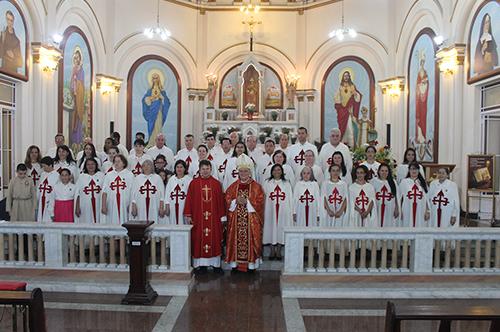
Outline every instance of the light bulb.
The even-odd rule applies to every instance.
[[[439,46],[440,45],[444,42],[444,37],[442,35],[438,35],[434,37],[434,40],[435,44]]]
[[[56,33],[52,35],[52,39],[54,43],[59,44],[63,40],[63,36],[59,34]]]

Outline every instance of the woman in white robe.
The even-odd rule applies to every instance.
[[[132,172],[127,169],[127,159],[121,154],[114,157],[114,170],[106,174],[104,182],[101,206],[101,210],[102,214],[101,219],[101,223],[116,224],[122,224],[128,221],[129,213],[129,207],[131,198],[131,194],[134,180],[134,176]]]
[[[337,165],[341,168],[341,173],[340,177],[349,187],[352,183],[352,175],[349,173],[345,163],[343,155],[340,151],[337,151],[332,154],[332,165]]]
[[[342,180],[340,178],[341,170],[339,165],[331,165],[329,168],[330,178],[324,182],[321,188],[322,201],[324,206],[321,226],[332,227],[349,227],[348,201],[349,195],[348,185]]]
[[[409,163],[409,176],[401,181],[399,188],[400,190],[400,198],[402,207],[401,214],[402,225],[405,227],[428,227],[430,222],[428,222],[430,215],[427,196],[427,186],[424,178],[420,173],[420,165],[416,162]]]
[[[274,164],[271,170],[272,177],[265,182],[264,189],[266,195],[265,214],[263,234],[263,245],[271,244],[270,260],[276,259],[281,260],[281,247],[284,243],[284,231],[282,227],[292,225],[293,201],[293,194],[290,182],[284,178],[283,167],[278,164]]]
[[[399,185],[403,179],[407,178],[409,170],[409,167],[408,169],[409,164],[416,161],[416,153],[415,149],[411,148],[408,148],[405,152],[404,154],[403,163],[397,166],[396,171],[397,181]],[[425,174],[422,165],[419,164],[419,171],[421,175],[425,178]]]
[[[457,185],[453,182],[449,180],[449,169],[445,167],[441,167],[438,171],[438,178],[431,183],[428,195],[431,216],[430,223],[432,227],[459,227],[460,205],[459,195]]]
[[[371,145],[365,148],[366,160],[360,164],[368,168],[369,182],[373,179],[378,177],[378,169],[380,165],[380,163],[379,162],[375,160],[376,152],[377,152],[375,147]]]
[[[245,159],[244,163],[250,164],[252,165],[251,170],[251,174],[253,179],[255,179],[255,165],[252,159],[248,156],[248,152],[246,147],[244,143],[239,142],[235,145],[232,157],[228,159],[223,180],[222,184],[224,192],[233,183],[237,180],[239,175],[237,165],[238,159],[241,155]]]
[[[368,172],[365,166],[358,166],[355,170],[356,178],[355,182],[349,187],[350,218],[351,227],[359,228],[360,227],[378,227],[377,216],[377,211],[375,201],[375,191],[372,185],[368,181]]]
[[[398,187],[393,177],[390,167],[386,164],[381,164],[378,170],[377,177],[372,179],[370,183],[374,186],[378,217],[378,223],[380,227],[400,227],[401,225],[399,218],[400,211],[399,196],[400,198]]]
[[[293,206],[293,215],[294,225],[301,226],[311,227],[320,226],[320,215],[321,197],[318,184],[314,177],[312,169],[308,166],[302,168],[300,181],[296,183],[293,193],[294,193]]]
[[[285,180],[289,181],[293,189],[294,185],[295,187],[296,178],[292,167],[287,164],[287,157],[285,153],[281,150],[277,150],[273,155],[272,160],[272,164],[266,167],[262,177],[266,180],[271,177],[271,170],[274,164],[278,164],[282,166]]]
[[[164,185],[160,176],[154,173],[154,165],[152,160],[145,160],[142,166],[143,173],[136,176],[133,184],[130,210],[131,220],[141,220],[154,221],[155,223],[159,223],[159,219],[165,216],[164,205]]]
[[[212,176],[216,179],[218,179],[218,174],[215,162],[213,160],[209,160],[208,157],[209,157],[208,148],[204,145],[199,145],[197,149],[198,155],[198,162],[196,163],[191,163],[189,167],[188,172],[191,178],[194,178],[199,176],[199,161],[204,160],[208,160],[211,164],[212,172]]]
[[[37,188],[39,184],[40,177],[42,173],[42,169],[40,164],[41,156],[40,150],[38,146],[32,144],[27,150],[25,159],[24,163],[27,168],[27,176],[31,178],[33,181],[35,188]]]
[[[85,164],[85,160],[88,159],[93,159],[97,162],[98,166],[98,169],[100,169],[102,164],[101,159],[99,158],[95,149],[95,147],[92,143],[88,143],[84,145],[84,149],[77,155],[81,155],[79,159],[77,159],[77,165],[80,171],[80,173],[83,173],[83,171]]]
[[[104,174],[98,170],[98,163],[93,159],[88,159],[84,161],[83,172],[80,176],[76,184],[75,211],[76,218],[75,222],[80,223],[86,223],[91,224],[100,223],[101,211],[100,212],[101,202],[101,195],[104,182]]]
[[[54,169],[59,172],[61,170],[65,168],[69,170],[71,174],[73,183],[77,182],[80,171],[77,166],[75,161],[72,156],[72,153],[68,146],[64,145],[60,145],[62,146],[57,147],[56,153],[56,157],[54,159]]]
[[[112,171],[113,171],[114,167],[113,162],[115,156],[119,154],[119,149],[115,146],[111,146],[113,147],[108,148],[107,160],[103,162],[102,167],[100,168],[103,173],[106,174]]]
[[[175,162],[174,169],[175,175],[171,176],[167,184],[165,191],[165,209],[169,224],[176,225],[185,223],[184,221],[183,214],[186,197],[189,186],[192,179],[188,174],[187,170],[187,166],[184,160],[180,159]]]

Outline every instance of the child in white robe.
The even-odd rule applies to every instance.
[[[83,173],[80,175],[76,185],[76,190],[75,213],[78,223],[87,223],[91,224],[100,223],[100,219],[101,215],[100,211],[101,201],[101,197],[104,181],[104,173],[100,172],[98,168],[98,163],[93,159],[86,159],[83,168]]]
[[[312,167],[307,166],[302,167],[301,176],[301,180],[297,182],[294,189],[293,210],[293,218],[295,225],[310,227],[320,226],[320,208],[321,198],[318,184],[315,179],[313,174]]]
[[[428,227],[430,215],[427,194],[427,185],[424,178],[420,173],[420,165],[416,162],[409,163],[409,172],[408,177],[402,180],[399,187],[400,189],[400,198],[402,207],[401,214],[402,225],[405,227]]]
[[[378,223],[380,227],[397,227],[401,226],[399,219],[400,210],[399,197],[400,197],[397,184],[393,177],[390,167],[386,164],[381,164],[378,170],[377,177],[372,179],[370,183],[374,186],[378,217]]]
[[[377,152],[375,147],[370,145],[371,146],[366,147],[365,151],[366,155],[366,160],[362,163],[360,164],[366,166],[368,170],[369,180],[370,181],[374,178],[378,178],[378,169],[380,165],[381,164],[377,161],[375,159],[376,152]]]
[[[59,180],[59,174],[53,167],[53,158],[47,156],[42,158],[40,163],[43,170],[37,190],[38,190],[37,221],[40,222],[49,222],[53,221],[54,213],[54,201],[52,193],[53,193],[56,184]]]
[[[340,166],[334,164],[329,167],[330,178],[324,182],[321,188],[322,200],[324,208],[322,226],[331,227],[349,227],[348,201],[349,195],[348,185],[342,180],[340,178],[341,170]]]
[[[71,173],[67,168],[62,168],[59,173],[60,173],[60,181],[55,185],[53,194],[54,198],[54,222],[74,222],[74,209],[75,185],[71,181]]]
[[[368,181],[368,172],[366,167],[361,165],[355,168],[355,172],[356,180],[349,188],[350,216],[351,227],[375,227],[379,226],[377,222],[377,213],[375,201],[375,191],[372,185]]]

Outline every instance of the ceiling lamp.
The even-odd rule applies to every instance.
[[[159,18],[159,0],[157,0],[157,8],[156,27],[150,27],[145,29],[143,33],[147,38],[152,39],[156,36],[158,36],[161,40],[165,41],[166,40],[171,36],[171,32],[167,29],[163,27],[160,27]]]
[[[342,0],[342,25],[340,29],[333,30],[333,31],[329,33],[329,37],[332,38],[336,38],[340,41],[344,40],[347,35],[351,38],[356,38],[357,36],[357,31],[352,28],[346,28],[345,26],[344,11],[344,1]]]

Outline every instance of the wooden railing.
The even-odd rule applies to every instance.
[[[59,268],[97,270],[128,270],[128,254],[126,230],[119,225],[95,224],[38,223],[30,222],[23,223],[17,222],[0,224],[0,266]],[[152,230],[149,268],[153,271],[186,272],[191,271],[190,262],[190,225],[155,225]]]
[[[285,255],[284,274],[323,273],[413,273],[417,274],[440,273],[500,273],[500,229],[490,228],[475,228],[441,229],[434,228],[406,229],[400,228],[368,229],[287,227],[285,231]]]

